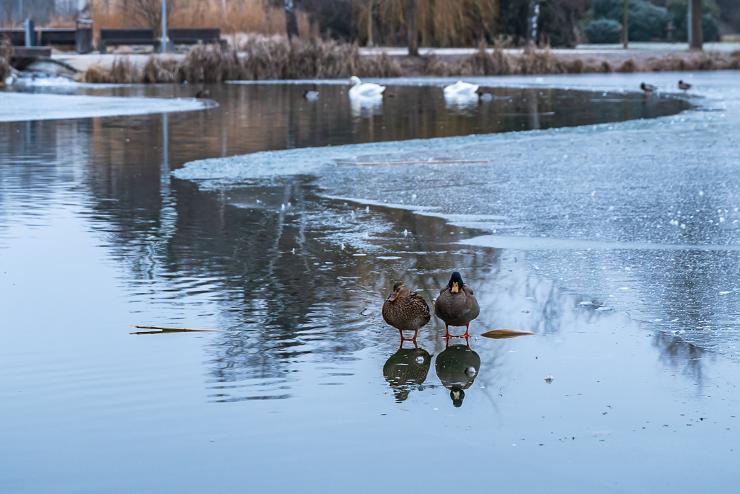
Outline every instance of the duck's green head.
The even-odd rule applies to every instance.
[[[464,283],[460,273],[458,272],[453,272],[449,281],[448,286],[452,293],[458,293],[460,289],[464,286]]]
[[[461,388],[453,387],[450,392],[450,396],[455,407],[460,407],[462,406],[465,395],[464,391]]]

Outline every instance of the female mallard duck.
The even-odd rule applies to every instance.
[[[420,296],[406,287],[402,280],[394,284],[393,290],[384,303],[382,309],[382,314],[385,321],[390,325],[398,329],[401,335],[401,339],[404,340],[403,331],[414,331],[414,335],[411,341],[416,341],[417,334],[419,329],[428,323],[431,317],[429,307],[426,301]]]
[[[478,317],[480,310],[479,305],[475,297],[472,289],[465,285],[459,272],[453,272],[447,286],[442,290],[435,302],[435,315],[445,322],[446,332],[446,336],[449,336],[448,326],[466,326],[465,338],[469,338],[469,325],[471,321]]]

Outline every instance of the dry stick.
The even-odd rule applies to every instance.
[[[166,327],[146,325],[134,325],[131,327],[138,329],[145,329],[154,330],[156,331],[140,332],[133,332],[129,334],[161,334],[165,333],[188,332],[218,332],[221,330],[207,329],[177,328],[175,327]]]
[[[504,329],[499,329],[497,330],[491,330],[484,333],[480,336],[496,339],[510,338],[519,336],[530,335],[534,335],[534,332],[514,330]]]

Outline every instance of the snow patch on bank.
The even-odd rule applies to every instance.
[[[131,115],[202,110],[215,104],[190,98],[178,98],[174,99],[158,98],[70,95],[5,92],[0,92],[0,122],[7,122],[37,120],[66,119]]]

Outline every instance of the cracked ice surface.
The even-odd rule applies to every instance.
[[[462,233],[460,243],[483,248],[504,248],[516,253],[517,262],[526,263],[533,276],[550,278],[567,290],[588,298],[595,306],[621,311],[650,327],[676,334],[689,341],[737,357],[740,334],[740,172],[737,150],[740,139],[740,73],[736,72],[529,77],[473,78],[488,85],[581,88],[600,90],[634,90],[643,79],[671,92],[680,77],[696,85],[692,100],[700,107],[671,117],[541,131],[293,150],[195,162],[174,173],[179,177],[193,179],[210,188],[231,187],[250,180],[302,174],[314,175],[325,194],[372,205],[381,203],[447,219],[451,227],[473,228]],[[443,84],[443,79],[422,82]],[[420,80],[404,80],[409,84],[419,84]]]
[[[207,107],[207,103],[195,99],[187,98],[168,99],[162,98],[128,97],[72,95],[7,92],[0,91],[0,122],[98,117],[200,110]]]

